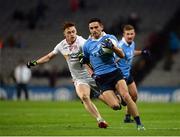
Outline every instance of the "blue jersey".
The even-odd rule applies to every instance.
[[[109,38],[116,42],[116,46],[118,43],[118,41],[115,36],[107,34],[104,33],[104,35],[98,39],[95,39],[89,38],[84,45],[83,48],[84,57],[89,60],[92,66],[94,73],[94,74],[99,75],[105,74],[113,71],[117,69],[118,69],[116,62],[115,64],[115,59],[113,53],[111,54],[104,53],[102,49],[102,45],[101,43],[104,39]]]
[[[118,47],[122,49],[125,55],[125,57],[120,59],[117,63],[119,68],[120,68],[122,72],[124,77],[127,78],[129,77],[132,64],[133,57],[134,57],[135,44],[133,41],[130,45],[125,41],[124,37],[120,42],[119,40]],[[116,58],[120,58],[118,57],[116,56]]]

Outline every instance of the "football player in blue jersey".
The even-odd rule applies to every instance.
[[[138,101],[137,100],[137,88],[135,83],[131,74],[131,69],[133,58],[134,56],[141,55],[148,55],[150,54],[148,50],[144,49],[145,50],[135,50],[135,44],[134,40],[135,36],[135,30],[133,26],[128,24],[123,27],[123,36],[121,40],[119,42],[118,47],[123,50],[125,57],[123,58],[119,58],[116,54],[116,61],[119,67],[120,68],[124,78],[126,81],[126,85],[127,83],[129,93],[134,102]],[[133,118],[132,120],[131,117],[130,111],[127,107],[126,114],[124,120],[125,123],[129,123],[133,122]]]
[[[120,106],[119,101],[114,93],[116,91],[121,95],[123,99],[126,103],[131,115],[133,116],[135,121],[137,125],[137,129],[140,130],[145,130],[145,129],[141,122],[139,115],[138,109],[135,103],[132,99],[128,91],[128,88],[122,74],[115,61],[113,51],[115,53],[121,58],[124,58],[125,56],[122,50],[123,49],[117,48],[118,42],[115,36],[108,34],[106,34],[103,30],[103,25],[100,19],[96,18],[92,18],[89,22],[89,27],[90,35],[88,39],[85,43],[83,47],[84,58],[83,59],[85,63],[90,62],[93,71],[91,76],[95,79],[96,83],[100,89],[104,98],[105,99],[107,104],[115,110],[119,109]],[[102,48],[107,48],[112,50],[113,52],[109,52],[107,52]]]

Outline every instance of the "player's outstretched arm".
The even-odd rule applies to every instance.
[[[135,50],[134,52],[134,56],[138,56],[142,54],[142,51],[140,50]]]
[[[53,52],[51,52],[46,55],[38,59],[39,60],[29,61],[27,63],[27,67],[30,68],[39,64],[43,64],[50,61],[55,55]]]
[[[134,56],[144,55],[145,56],[151,56],[151,54],[149,50],[148,49],[145,49],[141,50],[135,50],[134,52]]]

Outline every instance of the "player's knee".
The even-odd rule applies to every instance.
[[[126,99],[130,97],[130,94],[127,92],[126,92],[122,94],[123,99]]]
[[[120,110],[121,108],[122,107],[118,104],[119,105],[113,105],[111,108],[114,110]]]
[[[128,92],[127,92],[123,94],[122,96],[123,100],[127,103],[129,100],[132,100],[132,98],[129,94]]]
[[[84,94],[81,98],[81,99],[83,102],[88,100],[89,98],[89,96],[85,95]]]

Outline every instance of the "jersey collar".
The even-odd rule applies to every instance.
[[[92,35],[89,35],[89,39],[91,39],[93,41],[99,41],[102,37],[106,35],[106,33],[104,32],[102,32],[102,36],[101,37],[97,39],[94,39],[90,36]]]
[[[65,42],[68,46],[72,46],[75,42],[76,43],[78,36],[77,34],[76,37],[75,41],[71,44],[68,43],[66,39],[65,38]]]
[[[126,41],[124,37],[123,36],[122,40],[125,44],[125,45],[130,47],[132,44],[133,43],[135,42],[131,41],[133,42],[129,45]]]

